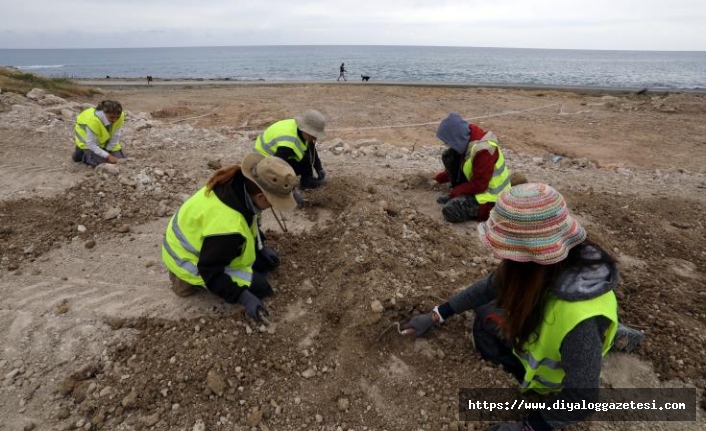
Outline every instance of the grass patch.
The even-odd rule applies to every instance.
[[[34,88],[40,88],[45,90],[50,93],[63,98],[67,98],[79,96],[88,97],[102,93],[99,89],[79,85],[67,78],[48,78],[11,68],[0,67],[0,87],[3,92],[12,92],[24,95]]]

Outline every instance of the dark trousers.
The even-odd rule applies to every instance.
[[[442,214],[445,220],[452,223],[459,223],[472,220],[478,220],[480,215],[480,206],[474,196],[462,195],[449,200],[442,209]],[[463,163],[463,157],[454,150],[449,147],[442,155],[442,162],[449,177],[452,188],[467,181],[462,171]]]
[[[513,353],[512,349],[509,345],[502,337],[501,323],[503,318],[503,310],[496,308],[494,303],[489,303],[475,310],[476,316],[473,323],[473,337],[476,348],[484,359],[503,366],[503,368],[510,372],[519,382],[523,382],[525,371],[523,366],[519,360]]]
[[[72,155],[72,160],[75,162],[81,162],[95,168],[98,164],[107,163],[107,158],[101,157],[89,150],[84,150],[80,148],[76,147],[74,152]],[[125,156],[121,149],[114,152],[109,152],[109,154],[120,159],[124,159]]]
[[[250,292],[260,299],[263,299],[272,295],[274,292],[268,280],[268,275],[279,266],[279,262],[272,259],[264,255],[258,249],[255,262],[252,267],[253,271],[251,283],[249,288]],[[169,276],[174,293],[179,296],[184,297],[192,295],[199,291],[203,287],[191,285],[180,279],[170,271]]]

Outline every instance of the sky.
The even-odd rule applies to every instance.
[[[629,50],[706,51],[706,0],[696,0],[446,0],[129,0],[0,0],[0,48],[92,48],[275,45],[405,45]]]

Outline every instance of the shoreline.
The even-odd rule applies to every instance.
[[[682,89],[635,87],[583,86],[536,84],[502,84],[480,83],[442,82],[408,82],[386,81],[369,82],[353,81],[342,82],[330,81],[267,81],[263,80],[247,81],[242,81],[218,79],[184,78],[172,79],[153,79],[149,85],[145,78],[75,78],[71,80],[80,85],[96,87],[157,87],[198,86],[205,87],[232,86],[292,86],[325,85],[337,86],[346,85],[381,86],[422,87],[461,88],[477,88],[527,90],[562,91],[581,93],[647,94],[666,94],[679,93],[706,94],[706,88],[690,89]]]

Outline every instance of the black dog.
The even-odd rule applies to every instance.
[[[362,81],[366,81],[365,82],[369,81],[370,77],[371,76],[365,75],[361,75]]]

